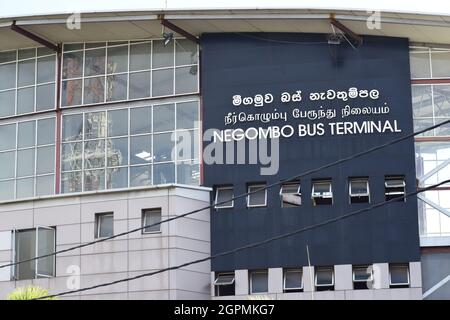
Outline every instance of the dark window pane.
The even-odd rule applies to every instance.
[[[15,236],[15,250],[17,257],[18,261],[26,260],[36,256],[36,232],[34,228],[30,230],[22,231],[17,232]],[[16,265],[16,270],[15,272],[16,276],[19,280],[26,279],[35,279],[35,261],[28,261],[23,263]]]
[[[198,128],[199,115],[198,112],[198,101],[191,101],[193,102],[177,103],[177,129],[189,129]]]
[[[151,108],[149,107],[142,107],[138,108],[134,108],[130,110],[130,133],[133,134],[150,133],[151,131],[151,124],[152,120],[151,113]]]
[[[17,60],[16,59],[16,51],[15,50],[9,51],[0,52],[0,63],[4,63]],[[1,71],[0,73],[1,75]]]
[[[107,69],[107,73],[110,74],[116,73],[127,72],[128,70],[128,46],[120,46],[118,47],[111,47],[107,49],[108,54]]]
[[[157,96],[161,96],[172,95],[173,93],[173,87],[174,83],[173,78],[173,69],[165,69],[161,70],[157,70],[153,71],[152,76],[152,96],[156,97]]]
[[[76,78],[78,78],[82,76],[83,69],[83,52],[81,51],[79,52],[64,53],[63,58],[63,68],[62,75],[63,79]]]
[[[132,99],[137,99],[141,98],[150,97],[150,71],[146,72],[130,73],[129,98]]]
[[[143,232],[145,233],[154,232],[159,232],[161,227],[161,224],[156,224],[160,222],[161,222],[161,210],[145,210],[143,213],[143,226],[150,226],[145,228],[144,228]]]
[[[153,132],[171,131],[175,129],[175,108],[174,104],[169,104],[163,105],[154,106],[153,111]]]
[[[33,58],[36,56],[36,50],[35,48],[31,48],[29,49],[22,49],[18,50],[18,58],[19,60]]]
[[[55,107],[55,84],[50,84],[37,86],[36,90],[36,109],[37,111],[44,110],[54,109]]]
[[[104,102],[104,86],[105,78],[103,77],[97,77],[95,78],[89,78],[84,80],[84,99],[83,103],[86,104],[90,104]]]
[[[166,163],[164,164],[155,164],[154,167],[154,184],[159,184],[174,183],[175,181],[175,165],[172,163]]]
[[[18,62],[18,87],[22,86],[33,85],[35,82],[35,60],[27,60],[23,61]]]
[[[77,114],[73,115],[67,115],[63,116],[63,122],[62,131],[63,139],[64,141],[68,141],[81,140],[83,135],[83,115],[81,114]]]
[[[89,42],[85,44],[85,48],[87,49],[92,48],[104,47],[106,46],[106,42]]]
[[[130,71],[147,70],[151,69],[151,42],[147,43],[135,44],[130,46]]]
[[[85,51],[85,71],[84,76],[88,76],[101,75],[105,74],[105,49],[103,48],[104,49],[90,50]]]
[[[53,56],[49,56],[47,57],[39,58],[37,61],[37,83],[55,82],[55,57]]]
[[[84,44],[82,43],[67,43],[69,44],[64,44],[64,51],[83,50],[82,49],[84,48]]]
[[[122,74],[120,75],[116,75],[108,76],[106,80],[107,88],[106,97],[106,101],[113,101],[126,100],[127,98],[127,84],[128,78],[127,74]]]
[[[130,167],[130,187],[134,187],[145,186],[151,185],[151,166],[138,166],[136,167]]]
[[[37,48],[37,56],[40,57],[40,56],[53,55],[54,53],[55,52],[51,49],[46,47],[41,47]]]
[[[175,75],[176,82],[175,85],[176,90],[175,94],[189,93],[198,92],[198,87],[197,66],[191,66],[187,67],[176,68]]]
[[[153,63],[152,67],[153,69],[158,68],[169,67],[174,65],[174,41],[172,41],[164,47],[164,41],[160,40],[162,41],[153,41]]]
[[[151,142],[151,135],[146,135],[144,136],[138,136],[130,138],[130,160],[131,164],[142,164],[151,163],[153,159],[152,153]]]
[[[30,87],[26,88],[18,89],[17,94],[18,94],[17,99],[17,113],[20,114],[33,112],[34,110],[35,97],[34,96],[35,92],[35,88],[33,87]]]
[[[29,121],[25,122],[22,122],[18,124],[18,148],[22,148],[31,147],[35,145],[35,121]]]
[[[62,86],[62,106],[68,106],[81,105],[82,101],[82,80],[70,80],[66,81],[63,81]]]
[[[8,89],[17,87],[16,86],[16,63],[9,63],[11,64],[6,64],[0,65],[0,90]]]
[[[12,91],[8,91],[0,92],[0,117],[10,116],[15,114],[15,90],[10,90]]]
[[[123,136],[128,134],[128,109],[120,109],[122,110],[117,110],[109,111],[108,114],[108,136]]]

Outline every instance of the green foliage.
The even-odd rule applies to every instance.
[[[42,297],[47,296],[49,295],[49,291],[46,289],[34,285],[30,285],[24,288],[22,287],[17,288],[9,294],[6,298],[8,300],[30,300]],[[54,300],[57,298],[45,298],[47,299],[42,299],[45,300]]]

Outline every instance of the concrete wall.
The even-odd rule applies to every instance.
[[[141,209],[162,208],[162,220],[209,205],[209,189],[174,186],[164,188],[153,188],[139,191],[111,192],[88,195],[68,196],[4,204],[0,206],[0,265],[10,262],[12,258],[11,230],[32,228],[38,226],[56,226],[56,250],[64,249],[94,240],[95,213],[114,211],[114,234],[141,227]],[[202,212],[161,225],[161,233],[143,234],[139,231],[105,242],[57,255],[56,262],[56,278],[10,281],[10,268],[0,269],[0,298],[2,299],[16,287],[20,287],[33,283],[49,289],[52,294],[69,290],[67,282],[71,280],[71,268],[80,268],[80,286],[85,287],[134,276],[205,257],[210,254],[210,234],[209,211]],[[210,278],[210,262],[204,262],[173,271],[80,293],[64,297],[74,299],[202,299],[209,298]]]
[[[314,284],[314,267],[303,267],[303,292],[287,293],[283,293],[283,272],[282,268],[272,268],[268,269],[268,286],[269,290],[268,294],[249,295],[249,284],[248,270],[235,270],[235,296],[231,296],[213,297],[213,300],[226,300],[224,299],[239,300],[265,299],[272,300],[418,300],[422,299],[421,267],[420,262],[409,262],[410,284],[410,288],[399,288],[391,289],[389,286],[389,265],[386,263],[374,264],[374,275],[375,283],[373,289],[359,290],[353,290],[352,271],[352,265],[334,265],[335,286],[333,291],[315,291]],[[211,290],[211,296],[215,295],[213,286]],[[214,279],[214,272],[210,278]]]

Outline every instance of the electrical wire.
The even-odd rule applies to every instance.
[[[241,251],[265,245],[274,241],[289,237],[307,231],[333,223],[359,214],[364,213],[391,203],[400,201],[412,196],[434,189],[444,184],[450,183],[450,179],[438,183],[415,191],[407,194],[401,197],[391,199],[387,201],[383,201],[366,208],[361,209],[315,224],[286,233],[269,238],[265,240],[253,243],[203,258],[195,260],[175,266],[166,268],[151,272],[142,274],[132,277],[130,277],[96,285],[75,290],[67,291],[55,294],[49,295],[34,299],[37,300],[46,299],[90,290],[129,281],[135,280],[141,278],[155,275],[161,273],[182,268],[190,265],[208,261],[217,258],[240,252]]]
[[[143,226],[108,237],[103,238],[58,251],[19,261],[6,264],[0,266],[0,269],[5,267],[14,266],[23,263],[33,261],[78,249],[79,249],[116,238],[149,228],[173,221],[205,210],[212,209],[219,205],[228,203],[247,196],[282,184],[288,182],[294,181],[306,176],[360,157],[389,146],[411,138],[415,136],[450,123],[450,119],[440,123],[412,133],[366,150],[340,159],[325,165],[309,170],[297,175],[267,185],[258,189],[235,196],[227,200],[209,205],[202,208],[196,209],[180,215],[148,225]]]

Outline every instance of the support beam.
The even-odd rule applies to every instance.
[[[14,20],[10,27],[11,29],[12,30],[36,42],[58,53],[62,50],[61,49],[58,45],[54,44],[47,40],[25,29],[21,27],[16,25],[16,21]]]
[[[185,30],[175,25],[169,21],[163,18],[165,17],[163,15],[161,18],[161,24],[165,27],[177,33],[194,42],[197,44],[200,44],[200,42],[199,38],[198,38]]]
[[[351,30],[344,25],[333,17],[330,17],[330,24],[338,29],[353,40],[357,45],[357,46],[361,45],[362,41],[362,37]]]

